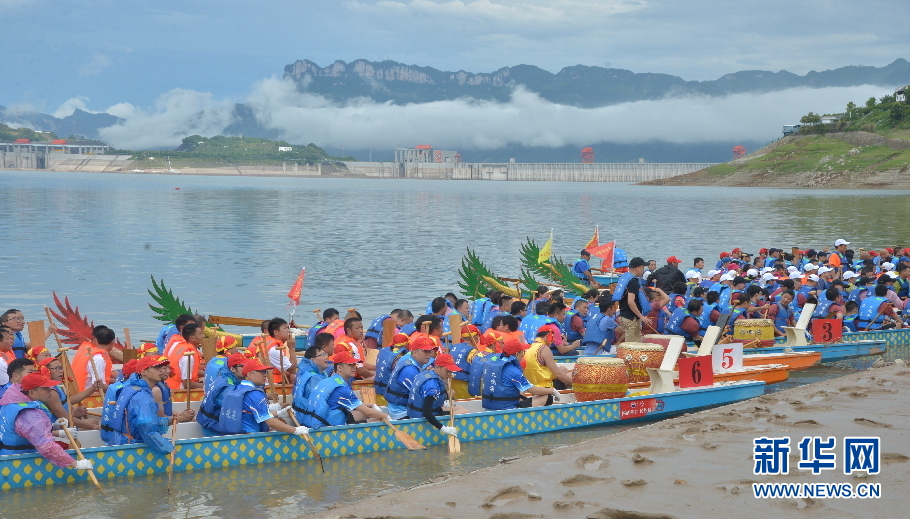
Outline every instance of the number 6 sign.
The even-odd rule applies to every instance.
[[[707,386],[713,385],[713,375],[712,360],[707,356],[694,356],[696,357],[680,358],[677,364],[679,371],[679,388],[683,388]]]
[[[712,351],[713,370],[718,373],[723,373],[733,371],[741,371],[743,368],[743,344],[736,343],[736,344],[717,344]]]

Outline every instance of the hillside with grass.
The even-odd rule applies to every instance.
[[[729,186],[837,188],[910,188],[910,104],[889,95],[880,99],[870,98],[862,107],[850,102],[843,114],[815,114],[811,112],[803,117],[798,131],[744,157],[685,175],[646,183],[652,185],[706,185]]]
[[[28,128],[14,128],[1,123],[0,124],[0,142],[14,142],[18,139],[28,139],[33,142],[42,142],[57,139],[57,136],[51,132],[38,132]]]

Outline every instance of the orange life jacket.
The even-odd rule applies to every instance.
[[[271,366],[272,364],[269,356],[272,350],[276,348],[280,348],[284,350],[284,358],[289,360],[288,352],[285,345],[273,337],[267,337],[266,361],[265,364]],[[273,377],[273,381],[277,384],[282,384],[282,373],[280,370],[273,367],[272,371]]]
[[[491,328],[482,334],[488,344],[485,346],[480,344],[477,348],[484,352],[495,352],[500,353],[502,349],[502,344],[506,338],[506,335]]]
[[[180,362],[183,358],[185,352],[193,352],[191,371],[189,374],[189,380],[194,382],[197,378],[198,371],[203,361],[202,357],[198,350],[191,344],[185,341],[181,341],[172,348],[171,354],[167,355],[171,368],[172,375],[164,382],[173,390],[185,388],[186,385],[180,374]]]
[[[344,328],[343,330],[344,320],[342,319],[337,319],[327,325],[320,333],[329,333],[333,335],[336,339],[340,336],[344,334]]]
[[[175,345],[179,342],[185,342],[182,336],[178,333],[171,337],[165,346],[162,352],[161,351],[162,355],[169,356],[172,352]]]
[[[259,358],[259,350],[263,342],[262,336],[257,336],[252,339],[245,353],[246,356],[252,358]]]
[[[112,376],[112,361],[107,351],[99,348],[95,348],[91,342],[86,341],[81,344],[77,350],[72,360],[71,364],[74,375],[80,391],[87,389],[89,377],[89,373],[92,369],[89,365],[89,361],[96,355],[101,355],[105,362],[105,372],[99,374],[105,384],[109,384],[113,381]]]
[[[337,353],[341,347],[341,351],[346,351],[352,355],[358,362],[358,365],[362,365],[365,358],[364,354],[363,345],[358,341],[346,335],[343,335],[335,340],[335,352]]]

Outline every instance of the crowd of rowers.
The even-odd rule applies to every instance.
[[[423,418],[445,435],[457,435],[457,428],[444,426],[437,417],[448,412],[449,399],[480,398],[483,409],[496,410],[548,405],[560,399],[558,389],[571,385],[571,372],[555,363],[555,356],[606,354],[622,341],[639,341],[643,333],[677,334],[696,340],[722,314],[730,314],[731,330],[739,319],[760,318],[773,320],[777,333],[794,324],[805,304],[816,304],[812,317],[841,319],[846,331],[902,327],[910,289],[910,250],[863,253],[854,263],[843,240],[837,240],[833,254],[763,248],[755,259],[738,250],[722,254],[715,268],[703,274],[704,260],[696,257],[693,268],[683,274],[673,256],[662,269],[634,256],[612,289],[600,289],[585,267],[589,255],[582,250],[582,276],[593,288],[572,300],[560,289],[541,287],[527,303],[494,290],[471,302],[450,293],[432,300],[420,318],[400,308],[372,320],[367,328],[355,309],[342,318],[337,310],[328,308],[304,338],[292,335],[293,324],[279,318],[262,322],[263,335],[244,349],[230,335],[217,338],[216,356],[204,363],[201,350],[205,322],[201,316],[183,315],[162,329],[156,342],[141,345],[138,358],[127,362],[116,375],[109,353],[115,340],[115,332],[104,326],[95,327],[92,340],[79,345],[71,362],[77,391],[69,395],[63,386],[64,364],[40,345],[32,346],[22,341],[23,315],[15,309],[0,315],[0,455],[38,452],[59,467],[88,468],[89,461],[75,461],[57,441],[64,427],[76,436],[77,429],[97,429],[108,446],[143,442],[158,453],[169,453],[174,447],[166,432],[178,422],[198,421],[205,436],[277,431],[305,436],[312,429],[384,419]],[[171,395],[179,388],[204,390],[198,413],[187,407],[178,412]],[[385,408],[363,402],[354,391],[354,380],[370,383],[386,402]],[[92,416],[79,404],[97,391],[105,396],[101,417]],[[274,387],[287,384],[291,392],[290,405],[282,405]],[[383,344],[383,330],[388,319],[395,323],[391,344]],[[450,316],[460,316],[460,338],[452,336]],[[299,339],[304,353],[296,364],[291,361]],[[467,411],[454,405],[455,414]]]

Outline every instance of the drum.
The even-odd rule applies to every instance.
[[[577,361],[573,370],[573,388],[577,402],[582,402],[625,397],[628,389],[628,376],[625,364],[621,359],[609,357],[580,357]]]
[[[740,319],[735,323],[733,337],[736,342],[751,343],[753,347],[769,347],[775,345],[774,325],[772,320],[768,319]]]
[[[623,360],[627,368],[630,383],[639,382],[648,382],[650,378],[647,372],[646,368],[652,368],[659,369],[665,354],[665,348],[659,345],[646,343],[624,342],[617,347],[616,357]]]

